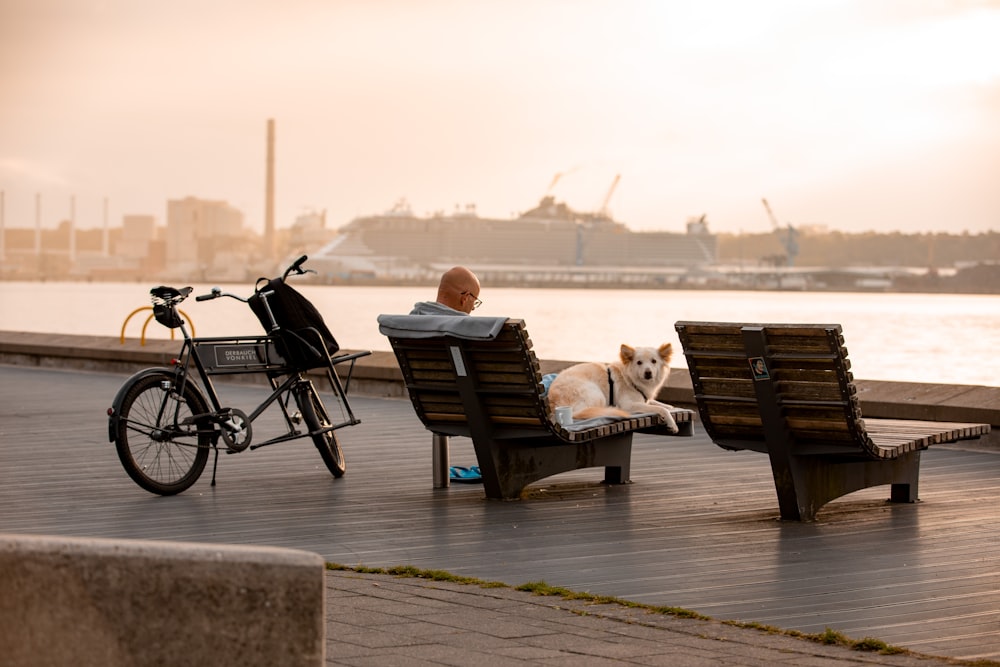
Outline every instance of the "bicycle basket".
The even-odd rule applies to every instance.
[[[164,287],[160,286],[152,289],[150,293],[154,316],[159,323],[169,328],[179,328],[183,322],[175,305],[183,299],[182,293],[174,288]]]
[[[318,310],[308,299],[281,279],[277,278],[260,285],[264,279],[259,280],[256,291],[249,299],[250,307],[267,332],[271,332],[272,323],[261,294],[265,292],[274,292],[267,299],[267,305],[270,309],[276,323],[280,328],[277,347],[280,354],[291,364],[302,369],[315,368],[327,364],[327,355],[334,355],[340,348]]]

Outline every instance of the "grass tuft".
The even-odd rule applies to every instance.
[[[831,629],[828,627],[823,631],[825,632],[815,635],[815,640],[823,644],[834,645],[850,645],[851,641],[846,636],[839,632]]]

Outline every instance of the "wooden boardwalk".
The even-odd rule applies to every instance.
[[[887,488],[865,490],[827,504],[813,524],[781,522],[766,456],[725,452],[709,442],[698,424],[695,438],[636,437],[632,485],[601,487],[602,470],[576,471],[531,486],[529,499],[511,502],[486,501],[478,484],[432,490],[430,438],[405,401],[354,397],[351,405],[364,423],[340,431],[348,466],[346,477],[334,481],[307,440],[219,458],[218,486],[210,487],[211,467],[191,490],[166,499],[141,491],[125,474],[107,437],[106,410],[124,376],[1,366],[0,375],[0,532],[285,546],[314,551],[333,563],[373,566],[409,565],[514,584],[536,581],[653,604],[686,607],[720,619],[738,619],[811,632],[832,628],[853,638],[874,637],[924,653],[960,658],[1000,660],[1000,452],[940,446],[925,451],[917,505],[886,505]],[[226,385],[222,392],[236,408],[252,405],[259,388]],[[452,444],[452,464],[475,463],[468,440]]]

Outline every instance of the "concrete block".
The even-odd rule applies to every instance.
[[[324,561],[318,554],[288,549],[186,543],[0,534],[0,654],[5,665],[61,665],[114,667],[129,665],[240,665],[244,667],[282,665],[323,666],[325,659]]]

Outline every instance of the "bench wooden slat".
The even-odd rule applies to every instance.
[[[707,322],[678,322],[674,325],[681,339],[703,425],[714,442],[725,449],[765,452],[770,456],[782,518],[812,521],[818,508],[830,500],[862,488],[890,484],[892,501],[916,500],[920,450],[935,444],[979,437],[989,432],[989,425],[863,418],[841,327],[835,324],[766,324]],[[762,360],[766,373],[755,372],[751,361]]]

